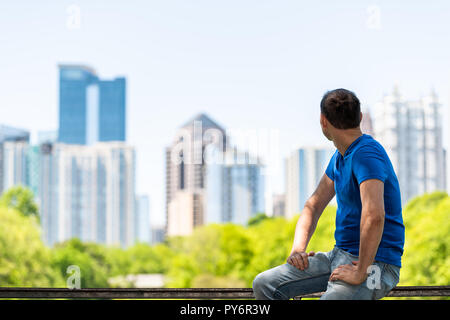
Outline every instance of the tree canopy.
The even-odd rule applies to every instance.
[[[0,198],[0,205],[10,208],[16,209],[19,212],[27,216],[32,215],[39,218],[39,211],[38,206],[34,200],[34,195],[32,191],[24,186],[18,185],[11,188],[4,192]]]

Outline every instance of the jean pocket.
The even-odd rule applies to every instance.
[[[381,275],[380,283],[380,287],[375,289],[374,291],[374,295],[375,299],[380,299],[384,297],[398,284],[399,280],[399,272],[400,268],[396,266],[388,264],[383,264]]]
[[[386,264],[385,269],[385,273],[389,274],[385,276],[386,280],[391,287],[393,288],[398,284],[400,275],[400,267],[389,264]]]

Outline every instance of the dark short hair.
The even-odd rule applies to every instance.
[[[354,93],[348,90],[340,88],[326,92],[322,99],[320,104],[321,112],[334,127],[340,129],[346,129],[355,128],[360,125],[360,101]]]

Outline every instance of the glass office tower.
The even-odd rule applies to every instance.
[[[59,65],[59,80],[60,84],[59,93],[59,128],[58,141],[62,143],[73,144],[90,145],[97,142],[110,141],[125,141],[126,89],[126,82],[125,78],[116,78],[112,80],[100,80],[93,69],[85,66],[77,65]]]
[[[110,81],[99,81],[99,92],[100,96],[99,103],[99,141],[125,141],[126,136],[125,129],[125,108],[126,98],[125,93],[126,83],[125,78],[117,78]]]

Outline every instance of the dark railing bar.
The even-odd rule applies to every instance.
[[[0,298],[42,298],[47,299],[62,298],[75,299],[79,298],[96,299],[254,299],[252,288],[144,288],[95,288],[83,289],[49,288],[17,287],[0,287]],[[391,297],[425,297],[450,296],[450,286],[397,286],[386,296]],[[315,293],[297,296],[295,299],[308,298],[319,298],[323,293]]]

